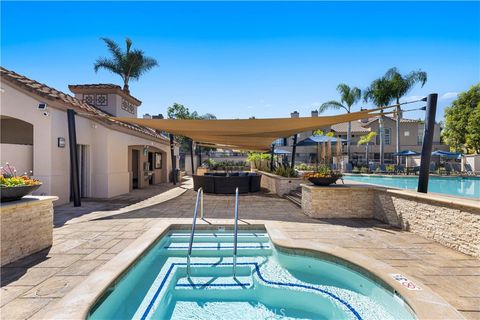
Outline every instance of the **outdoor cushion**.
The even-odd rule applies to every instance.
[[[201,187],[205,193],[212,193],[215,191],[214,184],[215,177],[211,176],[205,176],[193,175],[194,189],[196,191]]]

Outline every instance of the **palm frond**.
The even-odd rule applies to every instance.
[[[123,53],[117,43],[112,40],[108,38],[101,38],[106,44],[110,52],[114,57],[117,61],[121,61],[123,56]]]
[[[329,101],[327,102],[322,104],[319,108],[319,113],[322,113],[330,109],[338,110],[343,108],[344,109],[347,111],[348,111],[347,107],[344,106],[344,105],[337,101]]]
[[[371,142],[371,141],[377,134],[377,133],[373,131],[365,135],[361,136],[358,142],[357,141],[357,145],[361,145],[366,144]]]
[[[104,69],[109,71],[113,73],[120,74],[121,70],[118,68],[118,64],[114,61],[110,59],[104,58],[100,58],[98,59],[97,59],[94,65],[94,71],[97,72],[98,72],[99,69]]]

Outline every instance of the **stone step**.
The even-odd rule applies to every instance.
[[[253,280],[251,276],[242,276],[238,275],[234,277],[232,274],[227,276],[203,277],[196,276],[186,277],[179,278],[175,286],[175,290],[209,290],[213,289],[224,290],[230,290],[247,289],[253,287]]]
[[[228,243],[220,242],[216,243],[208,242],[194,242],[192,248],[192,255],[199,257],[228,257],[233,255],[233,250],[234,248],[233,243]],[[237,246],[238,254],[240,256],[252,256],[259,255],[261,256],[270,254],[272,250],[270,244],[261,242],[239,242]],[[163,248],[169,256],[186,256],[188,252],[189,243],[170,243],[163,247]]]
[[[284,194],[284,198],[288,200],[294,204],[299,207],[301,207],[301,198],[296,197],[289,194],[285,195]]]

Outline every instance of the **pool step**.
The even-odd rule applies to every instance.
[[[233,233],[197,233],[194,237],[194,242],[211,243],[228,242],[232,243],[234,238]],[[252,242],[265,243],[269,241],[268,234],[264,233],[238,233],[238,240],[242,242]],[[174,233],[169,236],[170,242],[175,243],[189,243],[190,239],[190,234],[182,233]]]
[[[200,277],[196,276],[179,278],[175,286],[175,290],[209,290],[213,289],[224,290],[235,289],[233,290],[244,289],[250,289],[253,285],[253,280],[251,276],[239,276],[233,277],[233,274],[228,276],[210,277]]]
[[[221,257],[228,256],[232,256],[233,252],[233,244],[220,242],[216,243],[208,242],[194,242],[192,248],[192,255],[195,256]],[[267,255],[271,253],[272,249],[268,243],[256,242],[239,242],[237,247],[239,256]],[[188,249],[188,243],[178,243],[172,242],[163,247],[169,256],[186,256]]]

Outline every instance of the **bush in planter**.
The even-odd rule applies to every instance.
[[[24,196],[30,193],[40,187],[41,183],[39,180],[33,179],[27,175],[27,172],[22,176],[16,176],[16,172],[15,168],[6,163],[6,166],[1,168],[0,181],[0,195],[1,193],[0,201],[11,201],[20,199]]]
[[[368,167],[361,167],[360,170],[360,172],[364,174],[368,174],[369,172],[369,171]]]
[[[352,171],[352,173],[358,174],[359,172],[360,174],[360,169],[359,168],[355,166]]]
[[[343,175],[340,172],[334,171],[327,165],[322,165],[314,172],[305,173],[303,177],[304,179],[308,180],[314,184],[317,185],[322,186],[326,186],[336,182],[337,180],[342,178]]]
[[[288,166],[281,165],[277,167],[274,172],[275,174],[280,176],[290,178],[297,177],[298,175],[297,171],[294,169]]]
[[[295,166],[295,169],[302,171],[310,171],[315,170],[315,167],[313,166],[308,165],[304,163],[300,163]]]

